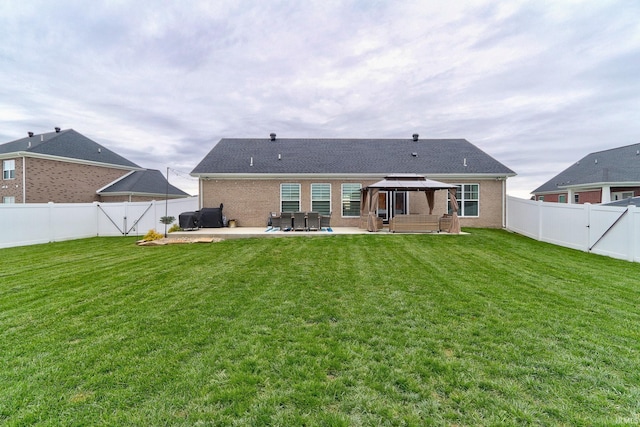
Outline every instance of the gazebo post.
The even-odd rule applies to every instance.
[[[449,189],[450,199],[450,204],[452,212],[452,218],[450,226],[448,232],[452,234],[459,234],[461,230],[460,229],[460,225],[458,215],[459,206],[457,201],[456,194],[456,189]]]
[[[368,231],[374,232],[378,232],[377,225],[376,210],[377,204],[377,200],[378,190],[376,189],[368,188],[367,191],[368,207],[367,205],[368,212],[367,223],[367,227]]]

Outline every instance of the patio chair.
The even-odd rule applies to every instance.
[[[294,231],[305,231],[307,230],[305,218],[306,216],[305,212],[295,212],[293,218],[294,225],[293,227]]]
[[[320,230],[320,220],[319,213],[317,212],[308,212],[307,215],[307,230],[310,231],[316,231]]]
[[[327,215],[320,215],[320,229],[327,229],[331,228],[331,223],[330,225],[331,219],[331,214]]]
[[[292,224],[292,214],[289,212],[282,212],[280,215],[279,226],[282,231],[287,231],[291,230]]]

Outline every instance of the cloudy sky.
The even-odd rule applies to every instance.
[[[0,0],[0,143],[26,136],[27,131],[48,132],[56,126],[73,129],[145,167],[172,171],[171,182],[194,194],[198,183],[182,175],[188,174],[221,137],[267,137],[273,131],[280,137],[367,137],[406,138],[417,132],[421,138],[466,138],[519,174],[507,182],[510,195],[528,198],[531,191],[588,153],[640,142],[640,1],[613,1],[437,1],[433,0],[281,1],[168,1]]]

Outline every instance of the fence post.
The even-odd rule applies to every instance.
[[[127,226],[128,206],[128,202],[125,201],[123,204],[124,211],[123,220],[123,229],[122,233],[125,237],[127,234]]]
[[[55,240],[54,222],[53,218],[54,214],[54,202],[51,201],[47,203],[48,211],[49,234],[49,242],[54,242]]]
[[[585,232],[586,236],[585,241],[586,239],[584,251],[588,253],[591,246],[592,237],[591,224],[591,214],[592,216],[591,207],[592,207],[591,203],[584,203],[585,222],[586,220],[585,227],[586,231]]]
[[[636,229],[636,224],[637,207],[631,204],[627,207],[628,211],[627,213],[628,219],[627,235],[628,237],[628,260],[635,263],[635,260],[638,255],[638,249],[639,247],[636,236],[640,231]]]
[[[541,241],[542,239],[543,223],[542,219],[543,215],[543,205],[544,201],[538,199],[537,210],[538,223],[536,235],[536,240]]]

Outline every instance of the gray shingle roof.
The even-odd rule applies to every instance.
[[[158,170],[142,170],[138,171],[134,171],[99,191],[99,194],[108,195],[111,193],[142,194],[165,195],[167,191],[167,181],[163,174]],[[190,195],[188,194],[173,185],[169,184],[168,194],[171,196],[186,197]]]
[[[607,206],[628,206],[633,205],[637,207],[640,207],[640,197],[632,197],[634,198],[629,198],[615,201],[604,204],[602,205]]]
[[[0,154],[19,152],[24,152],[55,156],[128,167],[135,168],[139,168],[138,165],[121,156],[90,139],[71,129],[55,132],[45,133],[23,138],[0,145]]]
[[[556,192],[567,187],[581,186],[591,184],[622,183],[640,183],[640,143],[592,153],[586,156],[539,187],[535,189],[532,193]]]
[[[421,139],[415,142],[412,138],[404,139],[308,139],[288,138],[272,140],[268,138],[260,139],[236,139],[226,138],[219,141],[195,168],[192,175],[229,173],[236,174],[341,174],[390,174],[405,173],[428,174],[477,174],[516,175],[513,171],[464,139]]]

